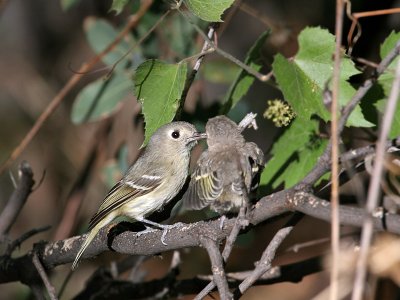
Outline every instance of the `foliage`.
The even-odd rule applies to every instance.
[[[134,38],[129,35],[101,59],[107,66],[114,67],[114,72],[107,78],[99,78],[82,89],[75,100],[71,114],[71,120],[76,124],[91,121],[95,121],[108,116],[117,110],[124,98],[128,95],[132,88],[130,65],[136,66],[144,60],[140,50],[134,49],[131,57],[124,57],[125,54],[130,51],[130,47],[134,42]],[[87,39],[94,52],[99,53],[103,51],[118,35],[118,31],[111,26],[107,21],[93,18],[88,18],[85,22],[84,27]],[[114,65],[118,60],[118,64]]]
[[[269,1],[197,0],[132,1],[126,0],[99,1],[61,0],[45,7],[41,1],[24,6],[2,5],[5,22],[10,19],[6,8],[12,7],[11,16],[31,16],[19,24],[33,23],[28,33],[37,33],[26,39],[26,31],[2,30],[9,33],[4,40],[4,54],[10,45],[30,45],[6,57],[3,73],[17,74],[25,86],[4,76],[2,98],[15,98],[26,124],[22,126],[31,126],[31,120],[38,120],[21,143],[4,141],[4,146],[16,144],[11,161],[27,150],[26,157],[38,151],[33,172],[41,192],[33,193],[29,203],[46,195],[37,212],[22,212],[13,231],[4,231],[4,272],[3,281],[16,280],[34,286],[46,277],[39,278],[40,262],[47,272],[57,265],[68,263],[85,236],[66,239],[82,230],[108,188],[112,188],[139,153],[144,128],[144,147],[156,128],[173,120],[185,120],[203,130],[207,120],[222,113],[237,122],[248,112],[257,112],[258,131],[245,130],[246,139],[257,143],[265,152],[266,160],[255,205],[247,216],[252,225],[234,246],[246,248],[246,260],[238,262],[236,254],[229,258],[229,267],[240,271],[257,260],[261,247],[277,248],[276,237],[286,230],[279,231],[270,244],[268,234],[275,231],[274,225],[261,228],[258,224],[272,221],[270,217],[295,211],[329,222],[331,205],[316,185],[330,176],[329,152],[331,112],[330,91],[332,85],[335,38],[328,30],[320,27],[302,27],[319,22],[300,22],[301,11],[293,11],[297,18],[283,19],[257,9]],[[380,47],[370,36],[371,30],[365,25],[361,39],[371,39],[361,52],[353,51],[350,57],[343,47],[339,83],[339,115],[361,87],[370,83],[373,87],[352,112],[340,137],[340,150],[358,161],[374,147],[359,146],[375,142],[382,121],[388,97],[393,87],[394,71],[398,57],[376,81],[373,63],[365,64],[365,57],[377,63],[393,50],[400,38],[400,33],[394,31],[385,39],[381,29],[378,37],[384,41]],[[190,224],[164,231],[169,245],[160,244],[161,231],[152,229],[137,235],[131,232],[141,229],[140,222],[104,227],[88,256],[113,249],[120,253],[150,256],[168,250],[205,247],[208,237],[212,237],[217,254],[220,240],[225,239],[235,220],[229,216],[223,225],[214,215],[207,215],[206,221],[202,211],[177,216]],[[134,283],[134,288],[141,293],[144,283],[150,283],[150,292],[164,298],[180,297],[187,293],[187,283],[198,289],[199,277],[191,281],[183,272],[176,278],[178,271],[190,270],[192,275],[199,274],[203,265],[201,255],[190,253],[181,261],[192,266],[182,268],[176,265],[175,255],[165,279]],[[28,241],[36,244],[23,256],[10,250],[31,234],[22,224],[32,224],[33,219],[45,224],[54,224],[54,230],[44,238],[58,242],[43,243],[37,250],[37,240]],[[355,198],[367,190],[367,179],[363,186],[340,203],[340,225],[362,226],[364,207],[358,209]],[[125,284],[116,278],[125,278],[119,267],[109,276],[107,271],[94,274],[85,291],[103,298],[105,289],[111,294],[122,291],[107,284]],[[381,182],[386,203],[392,192],[398,194],[395,161],[389,155],[385,164],[387,175]],[[172,201],[148,218],[161,223],[181,208]],[[304,273],[287,276],[288,267],[272,274],[297,281],[312,271],[302,258],[293,265],[301,266]],[[389,138],[400,136],[400,105],[397,105]],[[5,124],[3,137],[19,139],[18,127]],[[391,213],[385,223],[389,231],[399,232],[393,224],[400,219]],[[205,55],[200,56],[207,45],[203,38],[211,26],[215,31]],[[87,62],[78,72],[67,69],[71,57],[74,66],[77,61]],[[57,91],[57,95],[50,102],[30,101]],[[64,277],[58,275],[49,278],[58,290]],[[25,148],[39,129],[45,129],[38,133],[38,143],[29,149]],[[26,7],[43,12],[43,18],[33,18]],[[10,205],[24,180],[13,180],[17,189],[10,198]],[[267,266],[272,260],[263,256],[256,268]],[[60,79],[65,79],[65,71],[70,79],[60,90]],[[40,172],[44,167],[50,176],[40,180]],[[13,188],[8,175],[4,173],[10,193]],[[153,292],[154,283],[164,290],[159,293]],[[193,150],[193,161],[200,153],[200,147]],[[127,259],[121,265],[123,269],[134,261]],[[267,232],[266,238],[258,238],[260,230]],[[3,122],[16,117],[3,114]],[[74,125],[64,121],[66,112]],[[70,284],[82,279],[74,276]],[[52,134],[51,138],[43,139],[44,134]],[[376,228],[381,229],[381,223],[376,221]],[[75,91],[75,99],[67,99]],[[253,27],[248,20],[258,22]],[[30,55],[19,56],[28,50]],[[136,261],[134,270],[141,267]],[[327,234],[324,227],[319,233]],[[38,265],[32,263],[37,256]],[[58,13],[65,18],[55,18]],[[210,281],[201,279],[205,285]]]
[[[379,84],[382,88],[386,97],[391,93],[390,92],[394,78],[395,68],[400,58],[396,58],[390,65],[388,69],[385,73],[381,75],[378,81]],[[400,39],[400,32],[398,33],[392,32],[386,39],[381,46],[380,53],[382,59],[394,48],[396,44]],[[389,137],[394,138],[400,135],[400,106],[398,103],[396,110]],[[379,99],[375,105],[379,112],[383,114],[386,101],[386,99]]]
[[[232,84],[223,102],[224,105],[221,113],[226,113],[236,105],[243,97],[248,91],[250,87],[253,83],[255,79],[252,75],[248,74],[246,71],[241,69],[238,72],[235,80]],[[245,60],[245,64],[253,68],[254,70],[258,71],[262,68],[261,59],[261,49],[263,45],[271,32],[267,31],[260,35],[260,36],[248,53]]]
[[[136,71],[134,79],[135,85],[135,95],[142,105],[142,111],[146,121],[146,131],[144,144],[146,144],[153,133],[161,126],[172,121],[178,108],[186,79],[187,67],[185,63],[173,64],[168,64],[158,60],[148,60],[139,66]]]
[[[299,51],[293,59],[289,60],[285,58],[280,54],[277,54],[274,60],[273,67],[274,74],[283,93],[286,101],[290,103],[299,118],[307,120],[313,115],[317,115],[322,119],[326,121],[330,120],[330,113],[324,104],[322,94],[325,87],[331,81],[333,66],[332,55],[335,46],[334,37],[327,30],[319,28],[305,28],[300,34],[298,38],[299,42]],[[355,93],[355,89],[350,85],[349,80],[351,76],[359,74],[353,63],[348,57],[344,56],[341,63],[340,90],[339,103],[343,106],[348,102]],[[372,126],[372,124],[365,120],[359,107],[351,114],[348,123],[349,126],[366,127]]]
[[[319,123],[330,121],[329,104],[324,103],[323,93],[331,84],[333,66],[332,55],[335,45],[334,36],[325,29],[317,27],[307,27],[298,35],[299,49],[296,55],[289,59],[278,53],[274,58],[272,65],[273,74],[286,102],[290,105],[297,118],[279,137],[269,153],[271,157],[261,177],[261,184],[273,188],[283,185],[288,188],[299,182],[315,164],[326,145],[326,141],[320,137]],[[151,52],[146,44],[139,48],[131,56],[125,56],[134,41],[132,36],[118,44],[103,60],[106,65],[114,67],[115,74],[107,81],[100,79],[90,84],[81,91],[74,104],[71,117],[75,123],[97,120],[111,114],[134,85],[134,94],[142,105],[142,111],[145,121],[145,145],[153,132],[160,126],[173,120],[178,109],[184,99],[181,99],[187,78],[186,57],[195,53],[195,45],[190,42],[195,30],[187,20],[177,14],[166,19],[162,32],[172,41],[171,46],[179,63],[174,63],[153,59],[144,61],[143,52],[151,56],[158,50],[153,44]],[[220,113],[228,114],[246,94],[254,83],[255,77],[226,60],[213,60],[203,64],[202,71],[206,79],[212,82],[225,84],[231,82],[231,86],[221,101]],[[97,54],[101,51],[117,36],[117,31],[105,21],[90,19],[85,22],[86,35],[91,46]],[[220,21],[221,15],[234,1],[203,1],[187,0],[183,2],[194,15],[206,21]],[[351,83],[352,77],[361,74],[349,57],[344,54],[341,65],[339,102],[342,107],[348,103],[354,94],[357,86]],[[261,50],[271,32],[262,33],[245,58],[244,63],[259,72],[263,65]],[[348,120],[347,126],[358,127],[368,127],[375,126],[367,112],[363,111],[358,105]],[[387,71],[378,82],[387,97],[393,78],[393,73]],[[392,33],[381,47],[382,58],[391,49],[398,38],[398,34]],[[112,9],[118,12],[130,2],[127,1],[113,1]],[[391,133],[392,138],[399,133],[400,124],[398,112]],[[147,29],[141,29],[142,35],[159,16],[149,14]],[[384,98],[374,104],[379,111],[383,110]],[[135,69],[126,66],[133,65]]]
[[[184,2],[193,14],[202,19],[206,21],[213,22],[222,22],[221,16],[223,12],[233,4],[234,0],[185,0]]]

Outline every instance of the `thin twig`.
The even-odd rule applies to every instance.
[[[191,247],[198,247],[201,243],[199,238],[205,231],[213,237],[218,242],[223,241],[230,233],[237,218],[224,220],[224,228],[220,229],[220,220],[199,221],[195,223],[182,225],[169,231],[169,241],[167,246],[161,243],[162,230],[155,230],[138,236],[135,232],[126,231],[116,236],[109,242],[108,228],[103,228],[88,249],[88,253],[83,258],[88,258],[109,251],[109,244],[116,252],[132,255],[144,255],[149,256],[168,251]],[[297,191],[291,188],[261,198],[247,215],[248,221],[254,226],[274,217],[293,211],[298,211],[314,218],[329,222],[331,215],[331,207],[329,202],[309,193]],[[66,264],[73,261],[86,235],[82,235],[59,241],[41,244],[40,259],[46,269],[51,269],[59,265]],[[18,270],[25,270],[27,261],[32,261],[28,254],[11,260],[5,264],[0,264],[0,283],[22,280],[30,281],[24,278],[27,274]],[[400,215],[381,212],[373,215],[375,230],[400,234]],[[343,226],[361,227],[364,220],[364,209],[352,206],[341,205],[339,208],[340,222]]]
[[[374,71],[373,77],[365,81],[361,87],[359,87],[357,91],[350,101],[345,107],[342,112],[342,114],[338,126],[338,131],[341,132],[345,126],[346,122],[347,122],[348,118],[354,109],[359,103],[369,90],[378,78],[389,66],[400,53],[400,39],[394,47],[383,60],[379,63],[378,67]]]
[[[348,0],[346,0],[347,6],[347,14],[348,16],[352,21],[351,27],[350,27],[347,38],[349,46],[348,49],[348,53],[350,56],[355,45],[361,36],[362,29],[360,23],[359,24],[359,19],[365,17],[371,17],[375,16],[391,14],[400,13],[400,8],[395,8],[379,10],[372,11],[358,12],[352,14],[351,11],[351,2]],[[357,32],[356,37],[352,38],[356,25],[357,27]]]
[[[233,248],[234,243],[241,230],[243,221],[246,217],[245,215],[246,209],[245,207],[241,207],[239,211],[239,213],[236,219],[233,227],[229,235],[226,240],[223,252],[222,251],[222,256],[224,263],[226,263],[228,259]],[[215,281],[211,281],[194,299],[195,300],[200,300],[207,296],[215,287],[216,286],[216,282]]]
[[[258,128],[258,127],[255,119],[257,115],[258,114],[250,112],[242,119],[238,125],[239,129],[242,131],[248,127],[253,127],[256,131]]]
[[[86,285],[86,289],[79,294],[75,299],[86,299],[95,292],[104,299],[121,299],[132,298],[132,294],[138,299],[158,299],[161,294],[164,299],[172,299],[181,298],[185,295],[190,295],[199,292],[201,288],[211,280],[213,280],[213,275],[204,275],[186,279],[177,279],[175,274],[170,272],[162,278],[138,283],[111,280],[106,276],[99,276],[95,278],[92,277],[90,283]],[[262,276],[254,285],[267,285],[282,282],[287,282],[298,283],[306,276],[323,270],[323,266],[321,265],[322,257],[313,257],[308,259],[285,265],[273,267]],[[241,272],[227,273],[228,282],[231,287],[235,287],[252,273],[252,271],[247,270]],[[96,285],[95,288],[89,286],[93,281]]]
[[[180,105],[177,111],[176,115],[179,117],[183,109],[186,98],[189,90],[200,68],[202,62],[205,56],[205,54],[203,54],[198,57],[196,62],[191,73],[186,81],[184,89],[181,96]],[[210,44],[206,41],[205,40],[202,48],[201,53],[205,53],[209,50],[210,46]],[[212,25],[209,29],[207,36],[211,39],[213,38],[215,31],[215,29]]]
[[[50,226],[43,226],[45,227],[35,228],[33,229],[28,231],[23,234],[17,239],[12,242],[9,246],[7,250],[6,254],[11,255],[11,253],[25,241],[31,237],[39,233],[49,230],[52,227]]]
[[[350,161],[356,159],[364,158],[369,155],[375,152],[376,146],[376,144],[372,144],[367,146],[351,150],[342,154],[341,153],[340,160],[341,162],[345,162]],[[399,137],[386,142],[385,147],[386,150],[391,147],[393,146],[398,147],[400,146],[400,137]]]
[[[56,300],[59,298],[57,298],[55,289],[49,280],[49,279],[40,261],[36,252],[33,255],[32,259],[33,263],[37,270],[46,288],[51,300]]]
[[[36,121],[35,123],[20,143],[12,152],[10,156],[3,164],[0,168],[0,174],[2,174],[24,150],[31,141],[48,118],[52,114],[65,98],[65,97],[87,72],[88,72],[108,53],[130,32],[132,28],[136,27],[140,20],[148,10],[153,2],[153,0],[143,0],[137,13],[131,16],[127,24],[124,28],[117,36],[112,43],[107,46],[103,51],[94,57],[88,62],[83,64],[79,69],[52,100]]]
[[[217,46],[214,42],[210,40],[207,36],[184,12],[179,9],[178,10],[185,18],[194,28],[203,38],[209,45],[212,48],[219,54],[237,65],[248,73],[252,75],[259,80],[263,82],[267,81],[272,77],[272,73],[264,74],[262,74],[258,72],[249,66],[245,64],[239,60],[223,50]]]
[[[12,194],[9,200],[0,215],[0,235],[6,234],[14,223],[18,215],[22,209],[26,201],[32,190],[34,183],[32,170],[29,164],[24,160],[19,167],[19,182],[17,187]]]
[[[376,80],[389,66],[392,61],[399,55],[400,51],[400,39],[396,44],[396,45],[389,53],[379,64],[371,78],[367,80],[360,86],[355,94],[349,102],[342,111],[341,117],[338,124],[338,132],[341,133],[342,132],[349,117],[355,108],[373,85]],[[319,159],[318,163],[306,176],[296,187],[296,189],[300,190],[304,188],[309,188],[323,175],[330,169],[331,143],[330,141],[326,149]]]
[[[397,65],[396,72],[391,91],[384,113],[376,151],[373,173],[368,191],[366,210],[367,214],[363,225],[360,246],[360,251],[357,263],[352,300],[359,300],[363,298],[367,269],[367,261],[371,242],[373,233],[373,227],[372,214],[377,207],[380,193],[380,184],[384,169],[384,159],[386,151],[386,144],[389,132],[393,121],[394,113],[395,113],[400,91],[400,59]]]
[[[236,299],[245,292],[248,288],[252,286],[256,280],[257,280],[266,272],[271,268],[271,264],[274,257],[277,249],[281,244],[282,242],[289,234],[292,231],[293,227],[286,227],[279,230],[275,235],[268,246],[263,253],[261,258],[256,267],[251,274],[251,275],[246,278],[239,286],[238,290],[241,294],[235,296]]]
[[[232,252],[233,246],[240,231],[243,227],[243,222],[246,222],[246,217],[245,215],[246,209],[245,207],[241,207],[240,209],[233,228],[231,232],[226,241],[222,255],[224,262],[226,263],[229,257],[231,252]]]
[[[210,258],[213,276],[213,279],[217,286],[220,296],[220,298],[224,300],[231,299],[232,297],[231,293],[230,293],[225,273],[223,263],[223,259],[216,243],[216,242],[207,237],[201,237],[201,242],[203,246],[207,251]]]
[[[332,261],[332,265],[330,277],[330,283],[331,287],[330,292],[330,300],[338,300],[338,285],[340,256],[339,258],[340,250],[339,244],[340,232],[340,227],[338,210],[339,204],[339,181],[338,177],[339,171],[339,141],[338,120],[339,94],[339,90],[341,55],[341,48],[343,24],[343,19],[344,7],[343,0],[336,0],[336,9],[335,32],[336,40],[334,56],[334,64],[332,86],[331,127],[331,141],[332,145],[331,162],[332,177],[331,198],[332,209],[331,214],[331,239]]]

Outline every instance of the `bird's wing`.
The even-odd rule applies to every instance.
[[[155,174],[150,175],[146,174],[142,174],[144,175],[124,178],[115,185],[109,192],[103,201],[97,213],[94,215],[89,224],[89,231],[95,226],[107,215],[112,211],[120,207],[128,201],[130,201],[134,198],[136,198],[147,194],[159,187],[162,181],[162,176]]]
[[[223,184],[222,179],[213,161],[209,159],[208,152],[204,152],[200,158],[198,162],[195,170],[191,177],[191,180],[188,189],[183,197],[183,204],[185,209],[191,209],[198,210],[203,208],[209,205],[216,199],[220,196],[223,190]]]
[[[246,142],[244,149],[244,153],[247,158],[250,169],[251,167],[250,176],[245,176],[246,187],[250,191],[254,190],[258,187],[259,179],[260,181],[260,176],[265,164],[265,159],[264,154],[260,148],[256,144],[252,142]]]

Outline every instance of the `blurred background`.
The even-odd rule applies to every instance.
[[[26,241],[14,255],[25,254],[35,241],[63,239],[86,231],[88,222],[112,184],[120,178],[122,172],[137,156],[143,140],[143,120],[140,114],[140,107],[132,93],[128,93],[112,113],[93,122],[73,123],[71,117],[74,102],[80,91],[92,81],[105,76],[110,68],[100,62],[64,99],[20,157],[14,162],[9,170],[0,174],[0,209],[2,209],[14,189],[11,177],[17,177],[18,163],[26,159],[32,167],[37,184],[9,234],[12,239],[31,229],[51,224],[51,229]],[[137,8],[139,1],[135,0],[119,16],[109,12],[111,1],[99,0],[81,0],[68,7],[68,1],[46,1],[0,0],[0,164],[6,160],[53,98],[83,64],[95,55],[85,30],[93,20],[104,19],[118,31],[122,28],[131,13]],[[237,2],[226,14],[225,22],[218,29],[218,46],[243,61],[248,50],[265,30],[272,29],[272,33],[263,47],[263,73],[269,72],[274,53],[279,52],[290,58],[297,50],[297,35],[305,26],[321,26],[334,33],[335,0],[249,0]],[[218,104],[225,94],[232,80],[232,73],[223,73],[229,63],[218,55],[213,54],[206,57],[200,72],[189,93],[183,117],[201,129],[209,117],[214,116],[218,110]],[[175,61],[194,54],[185,48],[199,52],[204,41],[193,31],[186,30],[187,23],[178,28],[171,14],[140,49],[145,58],[157,57],[164,60]],[[268,100],[282,97],[274,85],[257,82],[229,116],[238,122],[248,111],[258,112],[259,131],[246,131],[248,140],[255,141],[266,153],[280,131],[270,121],[262,118]],[[329,224],[306,217],[280,248],[275,264],[284,264],[327,253],[329,249],[329,242],[301,249],[299,253],[284,250],[296,244],[328,237],[330,230]],[[287,219],[279,218],[257,228],[240,238],[228,264],[228,271],[251,270],[274,233]],[[326,287],[329,281],[329,273],[319,273],[307,277],[297,284],[285,283],[252,288],[242,299],[310,299]],[[363,33],[352,54],[375,62],[379,61],[379,46],[389,33],[400,28],[399,14],[361,18]],[[71,299],[83,289],[88,278],[97,267],[123,257],[114,253],[107,253],[89,261],[83,261],[68,283],[62,299]],[[190,278],[198,274],[210,274],[210,268],[206,252],[200,249],[188,249],[181,252],[183,261],[180,278]],[[170,253],[148,259],[141,266],[148,280],[162,277],[169,268]],[[166,10],[168,4],[156,0],[140,26],[132,31],[132,37],[139,39]],[[0,285],[0,299],[27,299],[31,296],[28,288],[20,283]],[[352,11],[357,12],[400,7],[400,1],[360,1],[352,1]],[[69,272],[70,265],[56,267],[50,278],[58,291]],[[204,217],[198,214],[179,216],[186,222]],[[344,36],[346,38],[351,21],[345,19]],[[200,146],[194,150],[194,159],[202,152]],[[179,54],[176,44],[182,43]],[[342,232],[351,232],[350,227]]]

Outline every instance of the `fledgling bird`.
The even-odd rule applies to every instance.
[[[103,201],[98,211],[91,220],[89,226],[90,231],[85,241],[82,245],[78,253],[72,266],[73,271],[75,269],[82,255],[97,234],[101,228],[113,221],[116,217],[125,216],[144,223],[165,229],[173,225],[162,225],[145,219],[147,216],[161,208],[168,202],[176,196],[183,186],[188,176],[188,172],[190,159],[190,152],[199,139],[206,138],[205,134],[198,133],[193,125],[186,122],[172,122],[161,127],[152,135],[143,153],[129,169],[123,177],[109,192]]]
[[[192,174],[188,189],[183,197],[183,208],[198,210],[208,206],[213,210],[220,214],[225,214],[229,212],[238,212],[240,208],[249,204],[248,195],[258,182],[254,182],[264,165],[264,156],[262,151],[254,142],[246,142],[241,133],[242,128],[231,120],[224,116],[218,116],[209,120],[206,125],[206,129],[208,150],[204,151],[197,162],[195,170]]]

